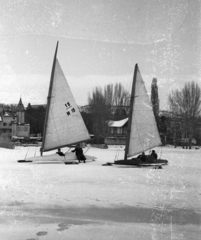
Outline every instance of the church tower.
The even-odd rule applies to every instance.
[[[21,97],[17,106],[16,112],[17,118],[17,123],[20,124],[24,124],[25,122],[25,111],[24,106],[22,102]]]

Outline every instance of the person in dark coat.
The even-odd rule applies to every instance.
[[[72,150],[73,153],[74,151],[76,155],[78,160],[79,160],[80,163],[83,159],[84,164],[86,159],[83,153],[83,151],[81,147],[80,148],[80,144],[77,144],[74,150]]]

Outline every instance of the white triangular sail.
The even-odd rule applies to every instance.
[[[47,151],[55,149],[90,139],[90,137],[83,120],[70,89],[65,77],[58,60],[55,58],[55,66],[54,70],[50,96],[49,95],[50,101],[48,115],[46,116],[47,120],[45,132],[45,136],[43,136],[44,141],[43,146],[43,151]]]
[[[137,65],[136,66],[136,76],[135,74],[136,80],[135,87],[134,100],[133,109],[130,110],[133,111],[130,126],[130,136],[127,156],[130,157],[142,152],[148,150],[161,144],[161,142],[159,134],[156,123],[155,117],[153,112],[152,105],[146,90],[145,85],[140,72]]]

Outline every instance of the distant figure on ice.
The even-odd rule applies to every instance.
[[[58,150],[56,153],[57,154],[60,156],[64,156],[66,155],[62,152],[61,151],[59,147]]]
[[[79,160],[79,164],[82,160],[85,164],[86,157],[84,156],[82,148],[81,149],[80,144],[77,144],[74,150],[72,150],[73,153],[74,151],[76,155],[78,160]]]

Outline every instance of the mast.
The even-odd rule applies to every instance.
[[[136,80],[137,74],[138,66],[136,63],[135,67],[133,79],[132,89],[131,93],[130,110],[129,114],[128,127],[127,131],[126,146],[125,151],[124,160],[127,160],[127,156],[129,147],[130,139],[131,129],[132,119],[133,113],[133,109],[135,97]]]
[[[47,100],[46,114],[45,117],[44,128],[43,135],[42,146],[40,150],[41,152],[41,156],[42,156],[44,148],[46,136],[47,125],[49,112],[51,99],[52,88],[53,84],[55,68],[57,53],[59,41],[57,41],[57,42],[54,58],[52,68],[50,82],[48,95]]]

